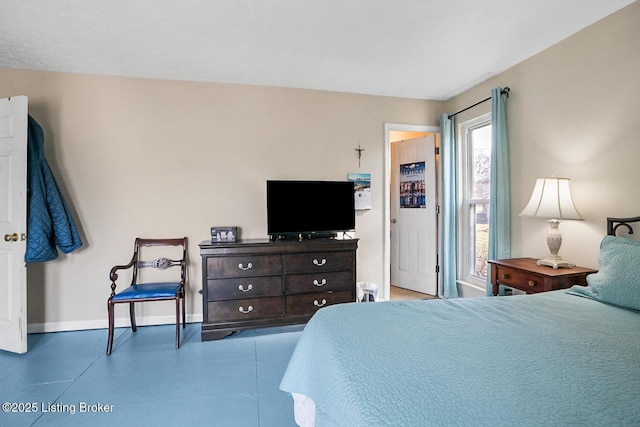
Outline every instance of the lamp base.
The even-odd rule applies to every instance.
[[[550,253],[546,258],[537,261],[537,265],[543,265],[553,267],[554,269],[563,268],[572,268],[576,265],[563,260],[558,254],[560,248],[562,243],[562,236],[558,228],[560,221],[556,219],[549,219],[548,221],[550,228],[547,234],[547,243]]]
[[[552,267],[553,269],[564,268],[571,268],[575,267],[575,264],[568,262],[564,260],[558,256],[557,258],[553,258],[549,257],[537,261],[537,265],[543,265]]]

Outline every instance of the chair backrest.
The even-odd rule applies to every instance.
[[[187,237],[182,238],[154,239],[136,238],[134,246],[132,280],[132,284],[138,283],[140,269],[149,268],[162,271],[172,267],[180,267],[180,282],[183,287],[186,279],[187,247]],[[179,247],[175,250],[171,251],[171,258],[159,256],[163,249],[169,249],[166,247]],[[143,253],[143,248],[154,248],[147,253]],[[147,255],[152,255],[152,258],[148,258]]]

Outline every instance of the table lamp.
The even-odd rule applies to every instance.
[[[550,254],[545,258],[537,261],[537,265],[543,265],[550,266],[556,269],[560,267],[573,267],[576,265],[562,259],[558,254],[562,241],[562,236],[558,228],[561,219],[568,219],[583,220],[575,207],[572,198],[569,178],[541,178],[537,179],[530,200],[519,216],[527,216],[548,218],[550,229],[547,235],[547,243]]]

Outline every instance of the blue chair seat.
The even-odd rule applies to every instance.
[[[132,285],[112,297],[113,301],[144,299],[157,298],[175,298],[180,290],[180,282],[167,282],[165,283],[149,283]]]

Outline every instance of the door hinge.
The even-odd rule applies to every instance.
[[[436,214],[440,214],[440,206],[438,205],[435,206],[436,210]]]
[[[440,266],[438,265],[437,264],[435,269],[437,274],[438,273],[440,272]]]
[[[434,149],[435,155],[439,155],[439,147],[435,147]]]

